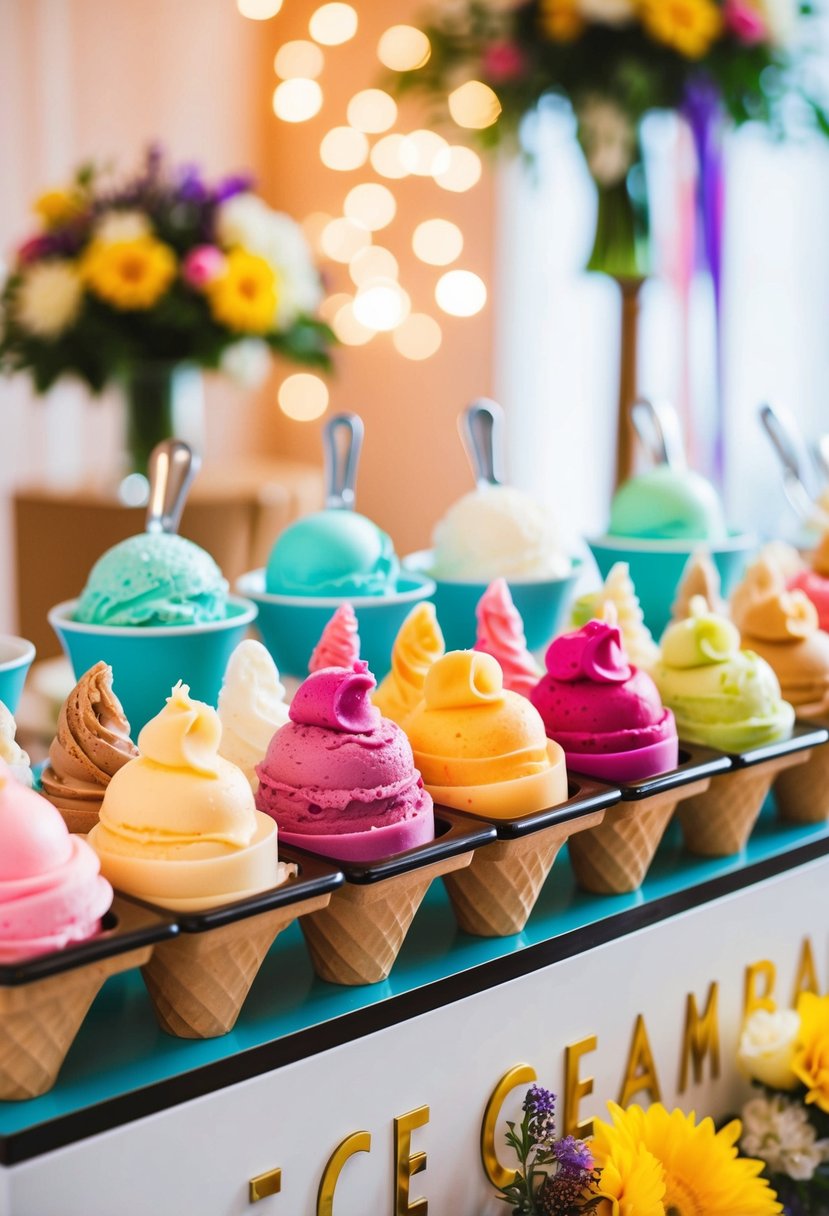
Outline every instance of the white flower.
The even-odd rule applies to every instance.
[[[739,1064],[749,1077],[771,1088],[789,1090],[797,1086],[797,1079],[792,1068],[792,1058],[800,1026],[800,1017],[794,1010],[770,1012],[759,1008],[748,1018],[739,1044],[737,1056]]]
[[[301,312],[313,312],[319,304],[322,294],[321,283],[312,259],[310,248],[299,224],[285,214],[273,211],[257,196],[248,193],[235,196],[220,206],[217,213],[216,230],[219,243],[226,248],[240,246],[266,260],[276,272],[278,300],[275,321],[278,330],[288,327]]]
[[[577,0],[577,7],[582,17],[587,21],[610,25],[623,25],[633,20],[636,15],[636,6],[633,0]]]
[[[75,266],[66,261],[50,260],[30,266],[25,272],[15,300],[14,310],[16,321],[31,333],[39,337],[54,338],[67,329],[75,319],[80,308],[83,292],[82,282]]]
[[[597,96],[586,99],[578,109],[579,135],[591,175],[600,186],[611,187],[624,179],[634,160],[636,147],[635,129],[625,112],[615,103]]]
[[[799,6],[797,0],[760,0],[760,6],[765,17],[772,43],[779,47],[783,47],[791,43],[795,34],[799,13]]]
[[[146,215],[139,211],[121,210],[113,210],[104,214],[95,224],[94,233],[96,240],[108,244],[135,240],[151,234],[151,225]]]
[[[818,1139],[804,1107],[781,1096],[770,1098],[760,1097],[750,1100],[742,1111],[743,1131],[741,1146],[746,1156],[763,1159],[772,1173],[784,1174],[797,1181],[810,1181],[820,1164],[829,1158],[829,1141]]]
[[[260,339],[251,338],[237,341],[226,348],[221,357],[220,369],[245,388],[256,388],[262,385],[268,374],[272,362],[270,349],[266,343]]]

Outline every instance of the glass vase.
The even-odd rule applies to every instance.
[[[204,398],[202,372],[191,364],[148,362],[138,365],[129,372],[124,382],[124,392],[126,412],[126,432],[125,439],[127,472],[146,475],[150,453],[161,440],[173,437],[184,439],[200,452],[203,446],[204,422]]]

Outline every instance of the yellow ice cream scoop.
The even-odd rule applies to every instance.
[[[406,721],[422,698],[426,676],[431,666],[444,654],[445,646],[433,603],[423,602],[416,605],[403,622],[393,645],[391,670],[381,683],[372,699],[382,715],[405,727]]]
[[[241,770],[218,754],[222,726],[215,709],[190,698],[188,686],[178,683],[161,712],[144,727],[138,738],[139,757],[128,762],[113,778],[105,793],[98,824],[88,837],[101,858],[102,870],[116,888],[178,910],[192,910],[228,902],[273,886],[280,882],[275,821],[256,810],[250,785]]]
[[[501,666],[491,655],[476,651],[452,651],[436,661],[426,674],[422,700],[406,722],[406,729],[425,784],[436,803],[508,819],[560,804],[568,795],[564,753],[560,746],[547,738],[543,721],[534,706],[524,697],[504,689]]]

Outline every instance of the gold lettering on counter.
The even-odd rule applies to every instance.
[[[568,1045],[565,1050],[564,1135],[572,1135],[578,1138],[589,1138],[593,1133],[593,1118],[580,1120],[580,1102],[594,1092],[594,1077],[581,1078],[580,1073],[580,1063],[583,1056],[596,1050],[598,1045],[597,1035],[590,1035],[575,1043]]]
[[[487,1102],[481,1128],[481,1158],[485,1174],[495,1188],[502,1189],[511,1185],[515,1179],[517,1171],[503,1167],[498,1158],[496,1147],[496,1136],[498,1132],[502,1108],[509,1093],[519,1086],[527,1088],[538,1080],[536,1071],[529,1064],[519,1064],[510,1069],[499,1081]]]
[[[679,1093],[684,1095],[688,1086],[689,1065],[692,1072],[694,1084],[701,1084],[703,1077],[703,1068],[706,1057],[710,1057],[710,1073],[712,1080],[720,1077],[720,1048],[719,1025],[719,984],[715,980],[710,985],[704,1013],[700,1016],[695,994],[689,993],[687,997],[685,1023],[680,1068]]]
[[[762,960],[747,966],[745,973],[743,1015],[745,1021],[756,1009],[763,1009],[773,1011],[775,1007],[774,994],[776,982],[776,966],[771,960]]]
[[[791,1002],[791,1007],[795,1009],[799,996],[804,992],[810,992],[817,996],[820,996],[820,987],[811,939],[807,936],[803,940],[797,968]]]
[[[253,1204],[263,1199],[281,1193],[281,1169],[277,1167],[249,1180],[249,1203]]]
[[[320,1181],[317,1200],[316,1216],[333,1216],[334,1195],[340,1174],[348,1159],[359,1152],[369,1152],[371,1147],[371,1134],[365,1130],[351,1134],[339,1144],[329,1159]]]
[[[619,1106],[627,1107],[636,1095],[646,1092],[651,1102],[661,1102],[661,1092],[652,1051],[643,1015],[639,1014],[636,1021],[626,1064],[624,1076],[618,1100]]]
[[[411,1153],[411,1134],[415,1129],[425,1126],[429,1121],[429,1107],[425,1105],[394,1119],[395,1202],[395,1216],[427,1216],[429,1202],[423,1197],[410,1202],[410,1184],[412,1177],[426,1169],[428,1155],[422,1151]]]

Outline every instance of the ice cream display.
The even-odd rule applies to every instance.
[[[130,727],[113,687],[112,669],[105,662],[100,662],[82,676],[61,707],[56,735],[50,747],[49,760],[41,775],[41,791],[60,811],[70,832],[88,833],[96,824],[106,788],[114,775],[139,752],[130,739]]]
[[[312,673],[324,667],[352,667],[360,659],[360,641],[356,616],[350,603],[344,603],[338,607],[326,625],[309,661],[309,672]]]
[[[437,802],[462,810],[508,818],[556,805],[568,796],[563,751],[547,739],[540,716],[526,698],[505,688],[501,667],[491,655],[476,651],[452,651],[441,658],[427,671],[423,699],[405,725],[425,784]]]
[[[330,597],[383,597],[396,591],[399,563],[390,537],[365,516],[344,509],[328,509],[302,518],[287,528],[276,541],[267,564],[265,586],[267,593],[287,596]]]
[[[783,573],[767,555],[752,565],[732,598],[733,620],[742,633],[742,643],[761,656],[771,667],[779,680],[783,697],[793,706],[799,718],[823,725],[829,724],[829,635],[818,628],[818,616],[814,605],[801,590],[787,590]],[[799,822],[819,822],[829,817],[829,747],[816,747],[807,763],[782,772],[774,785],[778,809],[785,818]]]
[[[739,756],[739,762],[730,772],[715,778],[708,793],[683,803],[679,812],[687,849],[700,855],[727,856],[743,849],[773,780],[782,769],[805,762],[808,753],[787,748],[770,757],[766,745],[789,739],[794,722],[794,708],[782,698],[778,679],[769,664],[752,650],[740,649],[740,636],[736,626],[726,618],[711,612],[702,596],[691,600],[691,617],[670,626],[662,640],[662,658],[653,673],[665,703],[674,710],[680,738]]]
[[[591,620],[601,618],[606,604],[611,603],[615,609],[617,622],[621,632],[624,649],[629,660],[636,667],[648,671],[657,660],[659,653],[658,647],[650,631],[644,623],[644,617],[630,573],[628,562],[616,562],[610,569],[601,588],[580,597],[573,606],[570,624],[579,629]]]
[[[16,725],[14,717],[5,705],[0,701],[0,761],[6,764],[12,776],[23,785],[31,787],[33,781],[31,765],[28,754],[20,747],[16,740]]]
[[[141,533],[114,546],[95,563],[76,607],[75,618],[78,622],[103,626],[171,626],[201,624],[223,620],[227,604],[227,584],[213,558],[197,545],[173,533]]]
[[[477,606],[477,631],[474,649],[492,655],[499,663],[503,674],[504,686],[509,691],[528,697],[541,674],[538,665],[528,650],[521,617],[514,605],[507,583],[502,577],[490,584]]]
[[[383,716],[404,727],[409,716],[422,698],[426,675],[433,663],[443,655],[445,647],[434,605],[429,601],[415,606],[409,614],[400,629],[393,645],[391,670],[380,684],[373,696],[373,702]]]
[[[258,766],[259,784],[256,800],[259,809],[277,820],[283,839],[322,854],[346,860],[369,861],[408,849],[434,838],[432,802],[415,767],[409,742],[398,725],[382,717],[369,698],[376,682],[363,662],[351,669],[329,668],[314,672],[299,688],[289,709],[290,722],[275,734],[264,761]]]
[[[563,550],[550,514],[521,491],[511,486],[484,483],[458,500],[443,517],[434,531],[432,574],[439,579],[488,583],[497,577],[518,578],[564,578],[570,573],[571,562]]]
[[[621,632],[617,624],[593,619],[580,629],[554,639],[546,654],[546,672],[531,694],[531,700],[541,715],[548,735],[563,746],[569,768],[609,781],[634,781],[676,768],[678,757],[677,731],[672,712],[664,706],[651,676],[631,665],[623,648]]]
[[[690,469],[662,464],[630,479],[619,488],[612,501],[608,534],[614,537],[625,537],[643,540],[677,540],[716,543],[727,539],[727,529],[723,509],[716,490],[704,477]]]
[[[691,617],[669,627],[662,640],[662,656],[654,671],[654,677],[665,704],[673,709],[681,738],[728,752],[737,752],[788,737],[794,722],[794,709],[782,698],[778,680],[768,663],[749,650],[740,650],[740,633],[729,620],[710,611],[701,596],[691,602]]]
[[[237,646],[229,660],[218,702],[218,712],[222,727],[219,755],[241,769],[255,793],[258,783],[255,767],[264,757],[273,734],[288,721],[288,709],[278,671],[269,653],[261,643],[247,638]]]
[[[690,605],[694,597],[702,595],[712,613],[727,614],[728,609],[721,595],[721,581],[719,573],[707,550],[699,549],[689,558],[680,581],[672,608],[672,619],[678,622],[690,616]]]
[[[820,628],[829,633],[829,532],[826,532],[817,548],[811,556],[810,565],[793,575],[790,584],[792,588],[803,591],[813,603],[817,611]]]

